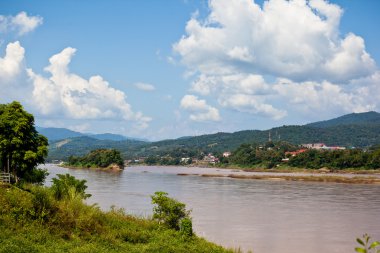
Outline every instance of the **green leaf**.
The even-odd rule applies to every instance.
[[[370,245],[369,249],[372,249],[380,245],[380,242],[379,241],[375,241]]]
[[[367,250],[363,248],[357,248],[359,247],[355,248],[355,251],[361,253],[367,253]]]
[[[357,238],[356,241],[360,244],[364,246],[365,246],[364,242],[359,238]]]

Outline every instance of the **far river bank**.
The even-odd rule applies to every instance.
[[[365,184],[380,184],[380,172],[371,170],[365,171],[357,171],[347,170],[336,172],[328,172],[325,170],[315,170],[297,169],[293,170],[288,168],[284,169],[259,169],[261,168],[253,169],[229,168],[212,167],[176,166],[155,166],[152,167],[164,168],[174,168],[178,171],[179,168],[183,168],[176,174],[179,176],[184,176],[193,175],[205,177],[222,177],[238,179],[269,180],[303,181],[318,182],[354,183]],[[132,167],[151,167],[147,165],[140,165]],[[124,168],[128,170],[128,167]]]
[[[211,167],[203,166],[205,167],[185,166],[162,166],[139,165],[131,167],[139,168],[144,172],[144,167],[149,168],[153,167],[162,168],[166,170],[175,169],[177,176],[190,176],[188,175],[206,177],[221,177],[239,179],[262,180],[272,180],[295,181],[318,182],[325,182],[357,184],[380,184],[380,174],[378,171],[368,170],[352,171],[354,170],[345,170],[337,172],[331,172],[327,170],[315,170],[297,169],[293,170],[289,168],[269,169],[252,169],[230,168]],[[122,170],[115,170],[113,167],[109,168],[85,168],[63,165],[61,166],[70,169],[77,169],[94,170],[110,172],[119,172]],[[123,168],[128,171],[129,166],[128,166]]]

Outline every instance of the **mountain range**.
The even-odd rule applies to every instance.
[[[142,139],[123,136],[123,135],[108,133],[97,134],[85,133],[74,131],[64,128],[55,128],[51,127],[47,128],[40,127],[36,127],[36,130],[43,135],[48,138],[49,141],[55,141],[69,138],[82,137],[86,136],[89,137],[99,140],[110,140],[115,141],[134,140],[138,140],[147,141],[146,139]]]
[[[374,112],[367,112],[365,113],[355,113],[349,114],[333,119],[311,123],[304,125],[296,125],[276,127],[268,130],[247,130],[231,133],[219,132],[219,133],[196,136],[187,136],[176,139],[151,142],[144,140],[125,137],[120,135],[108,134],[95,135],[78,133],[67,129],[45,128],[46,129],[38,128],[41,133],[48,137],[50,143],[48,160],[65,160],[71,155],[83,155],[94,149],[103,148],[114,148],[120,150],[125,158],[130,158],[142,156],[157,155],[163,156],[170,153],[182,154],[185,155],[195,151],[209,152],[218,153],[226,151],[232,151],[244,143],[263,143],[269,140],[276,141],[286,141],[294,144],[311,143],[324,143],[327,145],[335,145],[349,147],[359,147],[363,148],[380,144],[380,113]]]

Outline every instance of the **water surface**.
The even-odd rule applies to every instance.
[[[120,173],[115,173],[87,170],[71,170],[51,165],[45,165],[50,173],[47,183],[58,173],[69,173],[78,178],[87,180],[88,192],[93,195],[87,202],[92,203],[98,203],[102,209],[107,210],[113,205],[124,208],[128,213],[145,216],[152,215],[152,206],[150,202],[150,196],[156,191],[163,191],[183,202],[192,210],[193,225],[197,234],[221,245],[235,248],[240,247],[245,250],[252,250],[256,253],[345,253],[354,252],[355,238],[365,233],[369,233],[375,239],[380,240],[380,185],[368,185],[304,182],[274,181],[243,179],[201,177],[196,175],[184,176],[178,176],[177,173],[209,174],[230,172],[213,169],[175,167],[128,167]]]

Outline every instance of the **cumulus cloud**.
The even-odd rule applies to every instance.
[[[13,43],[9,43],[6,48],[5,56],[2,59],[0,56],[0,83],[9,81],[20,73],[22,69],[23,65],[24,55],[25,51],[18,41],[17,41]]]
[[[342,87],[342,86],[325,81],[320,83],[310,81],[308,82],[298,83],[285,79],[279,79],[273,87],[274,90],[278,92],[279,96],[286,99],[288,103],[292,103],[298,112],[308,113],[312,112],[317,115],[328,111],[332,112],[336,111],[343,112],[364,112],[376,109],[376,102],[368,100],[371,96],[367,89],[356,89],[354,85],[350,84]],[[375,92],[374,86],[370,89]]]
[[[220,119],[219,111],[215,108],[207,104],[208,103],[204,100],[200,99],[196,96],[192,95],[185,95],[182,99],[180,104],[182,108],[190,112],[191,112],[190,117],[191,120],[196,121],[202,122],[203,121],[219,121]]]
[[[33,83],[33,95],[34,103],[42,114],[47,115],[62,114],[69,118],[78,119],[123,119],[129,121],[134,121],[140,128],[146,128],[151,119],[145,116],[140,112],[133,112],[130,104],[126,103],[126,95],[121,91],[113,88],[99,75],[91,77],[87,80],[78,75],[71,73],[68,66],[77,49],[68,47],[61,52],[53,56],[49,60],[50,65],[44,69],[52,76],[48,78],[35,73],[31,68],[26,71]]]
[[[316,80],[325,80],[326,76],[335,81],[345,81],[367,75],[375,70],[375,63],[366,51],[363,39],[351,33],[343,38],[339,37],[339,22],[343,12],[340,7],[322,0],[294,0],[290,1],[282,0],[270,0],[265,2],[262,8],[252,0],[210,0],[210,14],[206,20],[202,22],[193,17],[186,25],[186,36],[182,37],[174,46],[174,50],[182,57],[182,62],[190,68],[194,68],[203,73],[231,73],[237,70],[250,73],[257,72],[304,81],[312,78]],[[354,59],[355,73],[345,66],[351,64]]]
[[[139,89],[145,91],[154,91],[155,89],[155,88],[152,84],[139,82],[137,83],[135,83],[134,86]]]
[[[287,115],[287,110],[293,106],[302,104],[314,111],[319,104],[335,106],[344,111],[363,111],[374,107],[365,98],[365,88],[358,92],[353,88],[354,80],[359,80],[375,74],[377,70],[376,64],[366,50],[364,39],[352,33],[342,35],[339,30],[340,21],[343,14],[342,8],[325,0],[267,0],[261,6],[252,0],[209,0],[210,13],[202,21],[195,15],[186,23],[186,34],[173,45],[173,49],[179,56],[181,61],[187,68],[188,73],[193,73],[193,79],[190,90],[204,96],[215,96],[220,106],[279,120]],[[310,107],[306,98],[310,98],[316,105]],[[362,85],[357,82],[356,90]],[[276,100],[284,102],[280,105]],[[280,82],[286,80],[285,84]]]
[[[234,95],[225,97],[220,99],[220,104],[223,106],[235,109],[242,112],[246,112],[262,116],[271,118],[275,120],[279,120],[287,115],[286,111],[274,108],[271,104],[265,103],[265,101],[262,97],[258,96],[241,94],[236,94]]]
[[[43,18],[39,16],[28,16],[28,14],[24,11],[19,13],[15,16],[4,16],[0,15],[0,32],[16,31],[20,36],[30,32],[34,30],[40,25],[43,23]]]

